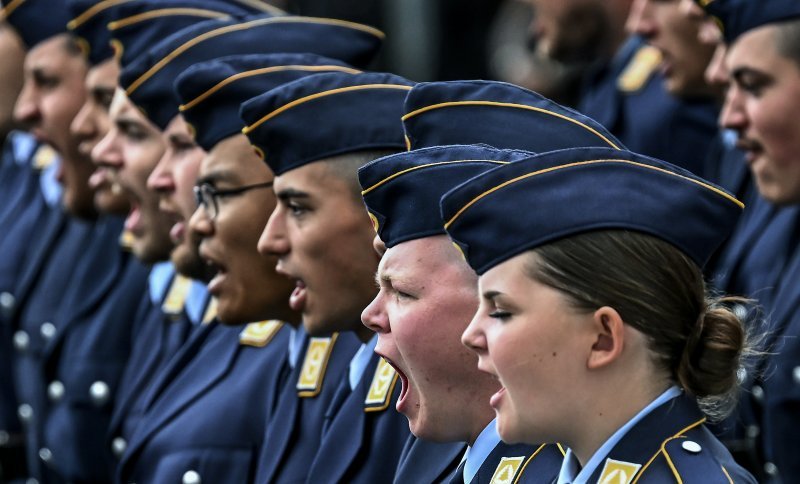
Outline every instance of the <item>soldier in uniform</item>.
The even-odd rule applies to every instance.
[[[765,342],[767,352],[748,377],[741,407],[737,419],[743,431],[744,449],[752,459],[754,471],[764,482],[790,482],[800,469],[795,456],[800,448],[800,439],[792,429],[797,427],[798,417],[793,407],[797,405],[800,376],[800,351],[795,340],[798,324],[796,307],[799,291],[796,283],[800,269],[800,253],[797,249],[798,205],[800,201],[800,179],[798,167],[797,125],[792,120],[800,99],[800,55],[797,50],[800,27],[800,8],[796,2],[778,1],[756,4],[738,1],[723,1],[706,7],[706,11],[720,21],[724,38],[728,45],[727,66],[732,79],[721,118],[723,126],[737,132],[737,145],[745,154],[745,159],[767,210],[780,210],[764,229],[756,226],[756,212],[751,217],[748,234],[759,241],[741,249],[744,261],[757,260],[761,266],[760,273],[752,274],[739,270],[740,277],[754,287],[766,287],[772,290],[747,293],[764,306],[767,336]],[[761,242],[781,215],[787,215],[777,244],[765,246]],[[756,279],[766,272],[771,278]]]
[[[638,36],[628,36],[624,28],[634,0],[571,0],[556,2],[545,0],[527,0],[537,9],[532,28],[537,39],[537,48],[552,58],[565,61],[584,62],[588,65],[577,109],[604,125],[632,150],[669,161],[697,173],[702,171],[702,162],[716,131],[716,118],[717,108],[713,100],[705,98],[679,99],[666,93],[664,76],[658,71],[662,61],[661,53]]]
[[[420,149],[375,160],[358,170],[363,196],[377,232],[378,245],[386,247],[376,277],[380,292],[362,314],[363,323],[379,335],[375,352],[391,363],[400,377],[402,388],[396,409],[407,417],[411,431],[416,437],[430,441],[462,443],[452,446],[454,456],[444,456],[436,466],[410,450],[396,476],[397,482],[440,482],[447,476],[453,483],[526,482],[551,483],[556,477],[564,455],[559,445],[508,445],[501,442],[495,428],[494,413],[488,402],[491,395],[500,389],[497,380],[477,369],[477,359],[461,342],[461,335],[477,309],[477,278],[445,235],[438,208],[439,198],[450,189],[484,171],[532,155],[526,152],[493,149],[482,146],[463,145]]]
[[[201,62],[223,53],[292,50],[324,50],[352,60],[364,55],[363,44],[347,45],[348,36],[364,37],[363,30],[342,25],[327,26],[321,21],[296,18],[279,25],[219,31],[220,22],[210,22],[182,31],[150,48],[150,56],[125,66],[120,81],[132,100],[168,137],[193,135],[205,157],[200,169],[198,197],[202,205],[188,227],[187,198],[197,172],[197,155],[181,160],[182,153],[168,149],[150,176],[149,187],[161,197],[162,205],[174,207],[169,213],[178,218],[170,233],[181,251],[173,260],[183,266],[200,240],[205,269],[213,271],[208,290],[216,299],[217,320],[198,328],[154,382],[144,398],[144,415],[128,441],[117,475],[119,481],[155,481],[181,479],[185,482],[240,482],[250,480],[260,449],[269,447],[265,440],[266,422],[287,372],[286,363],[291,331],[286,322],[299,323],[299,318],[287,306],[291,283],[274,275],[275,260],[264,259],[256,250],[257,241],[269,212],[262,211],[272,193],[267,182],[254,184],[250,189],[225,193],[224,186],[232,183],[245,186],[250,179],[271,176],[241,133],[243,125],[238,116],[239,102],[262,92],[266,85],[313,72],[320,66],[273,66],[280,75],[248,79],[245,73],[260,74],[264,56],[246,55],[242,64],[228,58],[212,61],[210,69]],[[178,92],[185,94],[182,124],[178,121],[179,102],[172,97],[173,81],[187,66],[195,66],[184,75],[179,75]],[[191,41],[201,41],[202,47],[174,53]],[[209,27],[202,40],[189,36]],[[262,202],[250,203],[260,194]],[[262,224],[252,222],[263,215]],[[343,65],[329,59],[326,64]]]
[[[275,174],[274,188],[279,201],[267,224],[259,246],[263,252],[278,256],[278,270],[296,284],[289,304],[302,313],[304,326],[309,335],[326,337],[336,332],[358,337],[362,344],[342,378],[334,383],[338,387],[323,422],[321,442],[314,458],[307,453],[291,453],[283,463],[271,456],[261,463],[258,482],[282,482],[288,471],[310,482],[368,482],[389,481],[393,476],[402,447],[409,434],[406,419],[393,410],[400,392],[396,374],[390,365],[373,353],[376,338],[360,322],[360,312],[376,294],[373,277],[379,259],[371,248],[373,233],[361,200],[356,175],[357,167],[386,154],[399,151],[404,147],[401,119],[403,99],[413,83],[397,76],[378,73],[326,73],[309,76],[274,89],[243,104],[241,115],[247,126],[244,131]],[[273,417],[272,427],[280,428],[280,412]],[[310,390],[316,386],[314,380],[306,382]]]
[[[406,100],[404,124],[408,145],[424,159],[418,162],[425,166],[423,148],[459,143],[483,143],[496,146],[542,151],[579,146],[621,146],[620,142],[593,120],[530,91],[510,84],[486,81],[453,81],[417,84],[410,92]],[[432,191],[434,185],[415,183],[415,176],[431,176],[426,168],[405,173],[375,188],[378,203],[385,198],[381,204],[402,221],[406,219],[398,213],[401,203],[381,194],[389,191],[399,197],[391,186],[397,182],[418,199]],[[435,468],[424,464],[437,449],[421,440],[411,445],[398,472],[398,482],[405,480],[430,480],[426,473]],[[448,173],[452,181],[439,180],[436,186],[443,194],[448,186],[452,188],[460,172]],[[526,471],[524,479],[542,479],[540,473],[532,469]],[[477,482],[493,477],[482,469]],[[501,458],[505,450],[500,445],[492,455]],[[374,168],[370,165],[362,170],[382,171],[376,161]],[[546,466],[549,460],[545,458],[533,464]],[[446,172],[451,167],[434,165],[438,170]],[[370,207],[370,195],[365,195],[365,199]],[[491,467],[492,459],[487,461],[487,467]],[[444,454],[438,461],[446,461]],[[387,324],[392,327],[391,317]],[[401,361],[395,365],[405,366]],[[397,155],[398,161],[404,157]],[[487,156],[492,152],[483,152]]]
[[[12,379],[11,358],[13,352],[11,328],[6,319],[14,303],[12,292],[15,284],[19,265],[22,261],[30,232],[34,229],[37,210],[33,210],[34,216],[25,216],[33,204],[44,205],[39,182],[38,170],[34,169],[31,159],[36,143],[29,134],[19,131],[14,131],[13,108],[22,85],[22,72],[25,50],[23,43],[13,28],[0,20],[0,57],[2,61],[2,71],[0,75],[0,138],[2,145],[0,156],[0,228],[4,235],[0,244],[0,250],[4,255],[0,268],[0,480],[10,480],[23,475],[24,459],[22,452],[22,431],[16,415],[17,403]]]
[[[755,482],[703,425],[706,419],[700,407],[723,413],[727,399],[737,388],[737,369],[748,342],[742,322],[715,300],[706,298],[701,267],[732,227],[743,205],[728,193],[671,164],[625,151],[602,148],[576,148],[544,153],[482,173],[444,195],[440,204],[446,230],[479,276],[480,305],[462,340],[479,355],[479,368],[498,377],[502,387],[489,401],[497,412],[497,430],[505,442],[560,441],[569,447],[557,482]]]
[[[25,427],[27,461],[31,477],[43,482],[104,480],[110,476],[110,459],[102,444],[107,429],[114,392],[129,351],[133,314],[145,282],[145,269],[119,248],[122,220],[96,213],[88,179],[93,168],[90,160],[77,149],[78,141],[69,133],[69,125],[83,102],[86,64],[73,38],[66,33],[67,14],[63,2],[11,2],[3,9],[8,21],[18,29],[47,33],[36,45],[30,45],[25,62],[25,83],[15,108],[17,118],[32,128],[32,133],[58,150],[62,160],[57,176],[63,187],[62,203],[70,215],[54,210],[40,220],[42,231],[33,239],[15,291],[16,305],[10,321],[15,327],[14,379],[20,404],[18,413]]]

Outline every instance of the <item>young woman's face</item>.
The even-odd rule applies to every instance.
[[[587,371],[586,364],[592,344],[591,314],[581,314],[567,304],[565,297],[559,292],[528,277],[525,272],[525,264],[530,260],[531,254],[523,254],[494,267],[479,278],[480,308],[464,334],[462,341],[479,355],[479,369],[495,375],[503,387],[491,397],[491,404],[497,414],[497,429],[504,442],[532,442],[565,441],[572,432],[569,426],[575,411],[585,411],[587,397],[581,397],[580,382]]]

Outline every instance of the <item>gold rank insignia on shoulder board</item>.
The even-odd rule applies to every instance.
[[[260,347],[264,347],[269,343],[282,327],[284,323],[279,320],[268,320],[258,322],[250,323],[243,329],[239,336],[239,341],[241,345]]]
[[[216,318],[217,312],[218,300],[212,296],[209,300],[207,304],[205,312],[201,321],[201,324],[205,325],[208,324]]]
[[[636,92],[642,89],[650,78],[656,71],[662,60],[662,54],[655,48],[651,46],[644,46],[639,49],[618,78],[617,85],[620,91],[629,93]]]
[[[392,393],[398,378],[396,370],[384,359],[380,358],[371,382],[365,401],[364,412],[373,412],[385,410],[389,405]]]
[[[119,239],[119,245],[124,251],[129,252],[132,250],[134,238],[133,234],[128,230],[126,229],[121,232]]]
[[[610,458],[606,460],[603,470],[597,484],[627,484],[631,483],[638,471],[641,469],[642,465],[638,464],[615,460]]]
[[[51,165],[55,159],[56,159],[57,155],[54,149],[48,145],[40,145],[33,157],[32,164],[33,168],[40,171],[45,169]]]
[[[518,457],[503,457],[497,467],[490,480],[490,484],[512,484],[517,474],[525,459],[525,456],[520,456]]]
[[[321,390],[328,362],[336,340],[339,334],[335,333],[330,337],[314,337],[310,338],[301,370],[296,387],[299,397],[306,398],[317,396]]]
[[[162,305],[163,312],[172,317],[178,317],[181,313],[184,307],[185,303],[191,284],[191,280],[188,278],[179,274],[176,274],[172,282]]]

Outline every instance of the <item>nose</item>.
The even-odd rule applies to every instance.
[[[72,121],[70,125],[70,132],[75,136],[81,140],[86,140],[94,138],[97,134],[96,124],[91,121],[93,121],[91,101],[87,100]]]
[[[269,219],[259,239],[257,249],[263,255],[281,256],[289,252],[290,246],[285,228],[285,209],[279,204],[274,210]]]
[[[188,225],[189,231],[196,233],[201,238],[209,237],[213,235],[214,229],[212,220],[208,216],[207,212],[202,206],[198,206],[190,218]]]
[[[657,27],[652,15],[650,0],[634,0],[626,24],[626,28],[629,32],[638,34],[646,38],[653,38],[657,33]]]
[[[486,354],[488,349],[485,335],[480,320],[480,314],[478,313],[473,318],[461,337],[462,344],[480,356]]]
[[[116,129],[112,128],[99,142],[91,151],[91,156],[92,160],[96,165],[116,170],[120,170],[124,165],[124,160],[119,145],[119,136]]]
[[[734,84],[728,89],[720,116],[720,123],[722,127],[735,130],[741,134],[747,126],[748,122],[747,116],[743,106],[742,94],[740,89]]]
[[[718,44],[714,53],[704,74],[706,82],[710,85],[722,88],[727,88],[730,82],[730,76],[725,62],[727,50],[725,44]]]
[[[162,157],[154,169],[148,177],[147,182],[147,188],[150,190],[160,194],[168,194],[175,191],[175,186],[170,161],[170,153],[169,149]]]
[[[379,334],[391,332],[390,331],[389,321],[383,306],[383,291],[379,291],[379,292],[370,304],[362,311],[361,318],[362,324],[374,332]]]
[[[679,6],[680,12],[684,14],[686,17],[697,20],[701,20],[705,18],[705,13],[701,7],[693,0],[680,0]]]
[[[13,113],[14,119],[18,122],[27,126],[33,125],[41,119],[41,114],[37,94],[31,80],[26,79],[15,104]]]

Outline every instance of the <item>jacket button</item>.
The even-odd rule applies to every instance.
[[[48,385],[47,392],[49,397],[51,401],[56,402],[60,400],[63,396],[65,392],[65,389],[64,385],[61,381],[55,380]]]
[[[3,430],[0,430],[0,448],[6,446],[10,440],[10,435],[7,431]]]
[[[772,476],[777,476],[779,472],[777,467],[774,463],[770,462],[766,462],[764,465],[764,471],[767,475]]]
[[[763,388],[759,385],[754,385],[751,390],[752,395],[756,401],[760,403],[763,402],[764,398],[764,392]]]
[[[90,387],[89,391],[91,399],[96,406],[101,406],[108,402],[110,398],[110,390],[109,385],[102,381],[95,381]]]
[[[22,422],[28,422],[32,420],[34,414],[32,406],[26,403],[22,403],[18,408],[18,416]]]
[[[5,291],[0,294],[0,308],[5,316],[10,316],[14,309],[16,301],[14,296],[9,292]]]
[[[45,322],[41,325],[40,330],[41,336],[47,340],[52,339],[56,334],[56,328],[54,324],[50,322]]]
[[[687,440],[682,443],[682,448],[686,451],[693,454],[696,454],[701,452],[702,448],[699,444],[693,441],[691,441]]]
[[[737,318],[743,321],[747,320],[748,313],[747,309],[744,305],[740,304],[735,304],[732,309],[732,311]]]
[[[800,366],[796,366],[793,370],[793,377],[794,381],[796,384],[800,384]]]
[[[760,427],[757,425],[750,425],[745,428],[745,433],[747,437],[753,439],[757,437],[760,433]]]
[[[182,484],[201,484],[201,479],[199,473],[193,470],[189,470],[184,473],[182,479]]]
[[[39,457],[43,462],[48,463],[52,460],[52,453],[50,449],[46,448],[41,448],[38,452]]]
[[[125,439],[121,437],[115,437],[112,441],[111,447],[114,455],[118,458],[122,456],[127,447],[127,443]]]
[[[18,352],[23,352],[27,350],[29,346],[30,342],[30,337],[26,331],[19,330],[14,333],[13,339],[13,343],[15,348]]]

